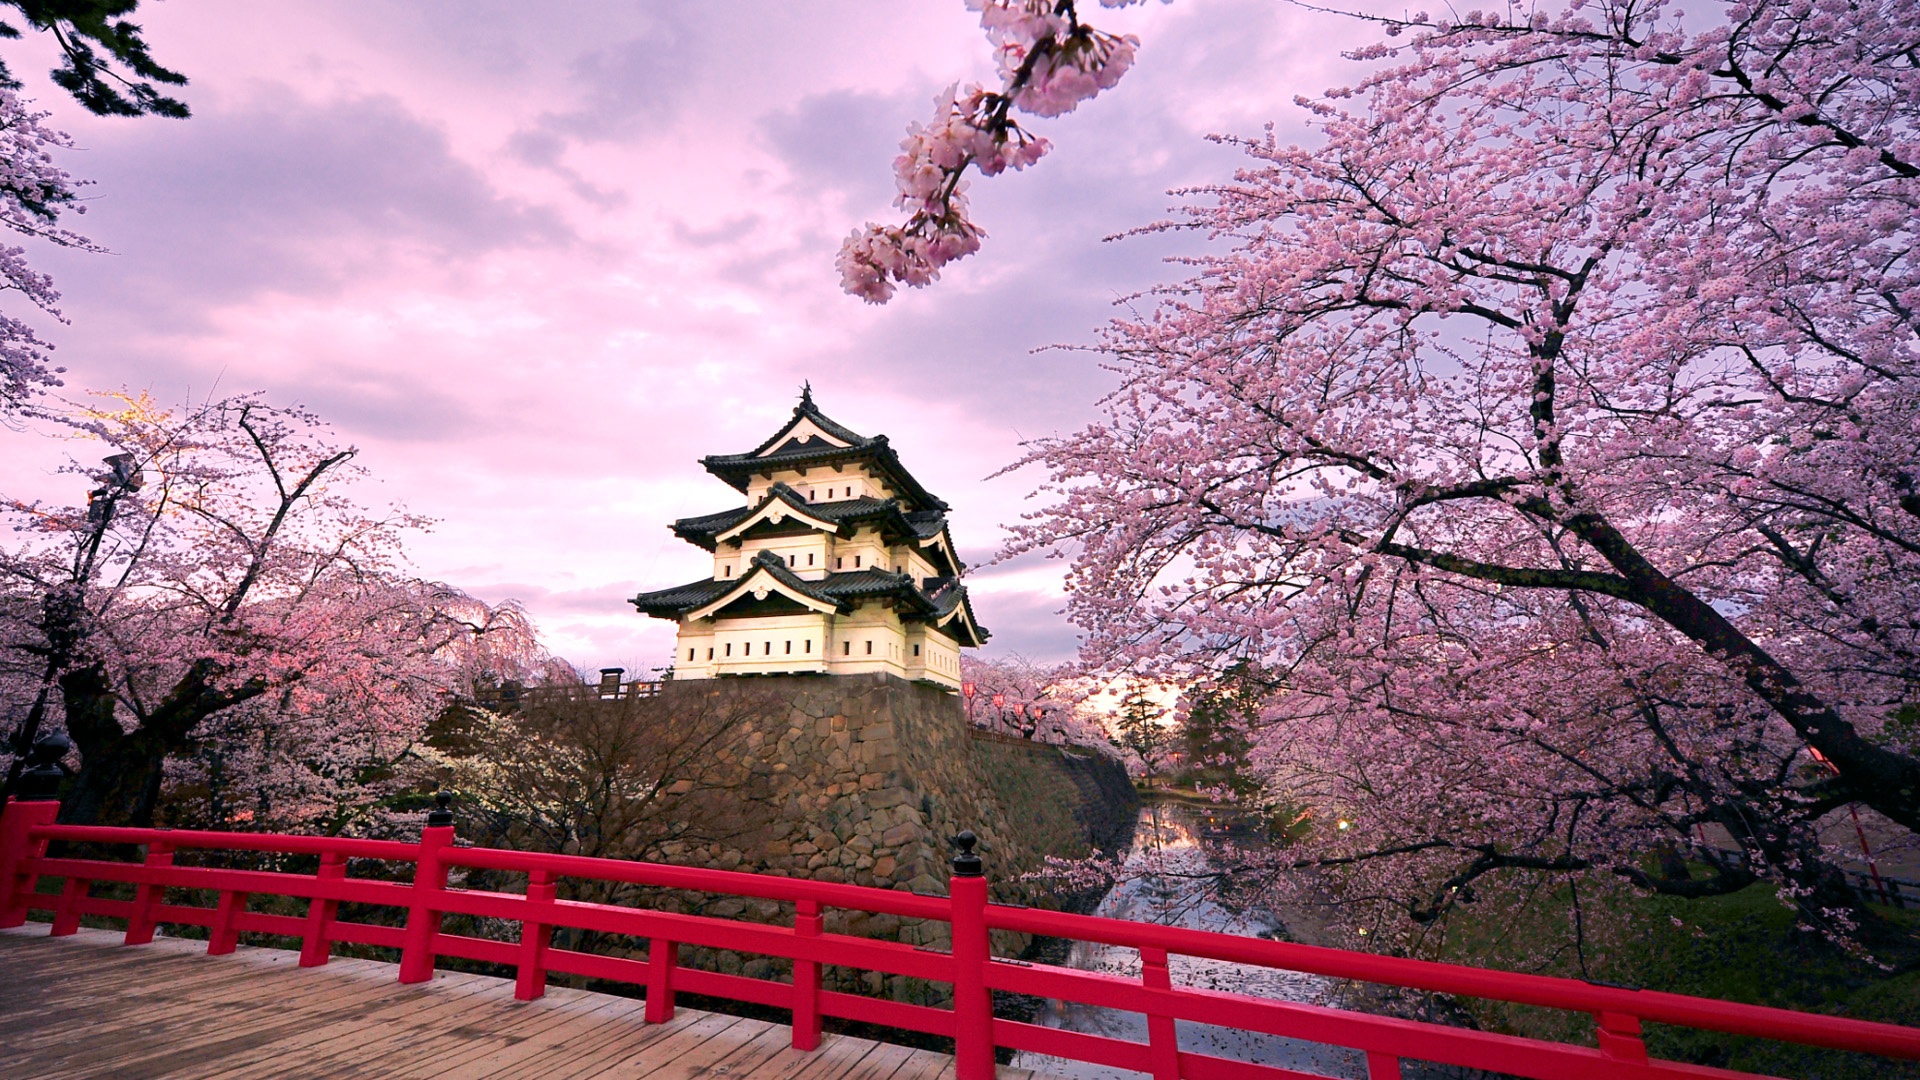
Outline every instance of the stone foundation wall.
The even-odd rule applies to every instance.
[[[947,838],[966,828],[976,833],[996,901],[1054,906],[1057,899],[1014,879],[1042,865],[1046,857],[1079,858],[1125,841],[1138,803],[1121,764],[1103,754],[980,736],[966,723],[959,697],[930,686],[879,674],[835,677],[777,677],[669,682],[661,688],[668,705],[689,695],[751,692],[781,702],[745,739],[751,768],[774,779],[774,815],[764,830],[724,845],[690,846],[668,852],[675,862],[946,895],[950,852]],[[829,911],[827,929],[945,949],[946,924]],[[708,959],[716,969],[762,976],[772,969],[754,958],[718,954]],[[717,905],[695,907],[713,913],[777,919],[777,912],[733,902],[724,913]],[[1027,943],[1021,935],[999,935],[995,952],[1015,956]],[[894,979],[892,996],[924,1000],[929,992]],[[884,990],[880,978],[835,979],[874,993]]]

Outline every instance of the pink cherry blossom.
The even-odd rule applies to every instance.
[[[1103,343],[1122,379],[1097,424],[1030,445],[1049,504],[1016,529],[1009,550],[1068,557],[1069,614],[1088,632],[1087,659],[1200,684],[1231,667],[1266,680],[1253,755],[1276,798],[1321,823],[1294,854],[1424,926],[1475,896],[1554,883],[1706,895],[1769,880],[1812,926],[1844,935],[1849,897],[1819,821],[1850,803],[1910,831],[1920,822],[1920,509],[1920,145],[1911,4],[1756,0],[1723,10],[1590,0],[1560,9],[1471,12],[1452,23],[1390,22],[1399,42],[1356,54],[1376,66],[1358,85],[1306,103],[1318,131],[1311,146],[1232,138],[1249,161],[1162,227],[1202,229],[1219,245],[1145,315],[1114,321]]]
[[[934,119],[927,125],[912,124],[895,164],[896,204],[909,215],[901,227],[870,224],[853,232],[843,244],[836,263],[844,290],[871,303],[885,303],[894,294],[896,282],[918,287],[937,280],[941,266],[977,251],[985,232],[968,218],[963,179],[969,166],[985,177],[1034,165],[1050,148],[1049,142],[1023,129],[1012,117],[1013,110],[1049,117],[1062,115],[1118,81],[1133,62],[1137,39],[1106,34],[1079,22],[1073,0],[968,0],[994,47],[1004,83],[997,92],[974,86],[951,89],[936,99]]]

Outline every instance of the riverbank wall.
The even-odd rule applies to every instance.
[[[1126,843],[1139,805],[1121,761],[1097,750],[1051,746],[981,732],[967,724],[959,697],[932,686],[874,674],[836,677],[788,677],[670,682],[660,688],[670,710],[693,695],[751,693],[778,704],[754,720],[743,741],[753,769],[770,782],[771,811],[765,826],[733,839],[669,849],[673,862],[945,895],[951,851],[948,838],[965,829],[976,833],[995,901],[1053,908],[1073,900],[1020,878],[1052,858],[1079,859]],[[942,950],[948,947],[947,925],[858,912],[828,911],[826,929]],[[923,1000],[939,991],[877,974],[835,972],[835,983],[904,1000]],[[774,972],[771,960],[723,952],[688,960],[726,972],[766,977]],[[779,921],[779,907],[732,900],[724,912],[696,901],[676,901],[690,909]],[[1023,935],[996,934],[995,952],[1014,957],[1029,945]]]

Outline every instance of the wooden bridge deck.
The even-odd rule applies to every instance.
[[[10,1078],[372,1077],[517,1078],[539,1080],[723,1078],[727,1080],[953,1080],[950,1055],[828,1034],[814,1053],[793,1051],[788,1026],[681,1008],[669,1024],[645,1025],[639,1000],[554,987],[538,1002],[515,1002],[511,980],[442,971],[426,984],[401,985],[392,964],[335,957],[326,967],[299,970],[294,952],[244,947],[227,956],[204,956],[205,942],[160,938],[146,946],[122,947],[119,933],[84,929],[72,937],[49,938],[45,923],[20,928],[0,931],[0,1076]],[[1035,1080],[1030,1072],[1002,1067],[998,1080]]]

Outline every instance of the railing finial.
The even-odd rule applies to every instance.
[[[951,839],[951,843],[960,848],[960,852],[952,857],[951,864],[954,876],[965,877],[983,877],[983,861],[973,850],[978,841],[977,836],[970,830],[964,830]]]
[[[71,740],[61,733],[49,733],[36,739],[29,750],[27,767],[20,774],[17,787],[17,796],[20,801],[57,801],[63,773],[59,763],[72,748]]]
[[[454,818],[451,809],[453,793],[443,788],[434,795],[436,808],[429,812],[426,821],[426,827],[446,827],[454,824]]]

